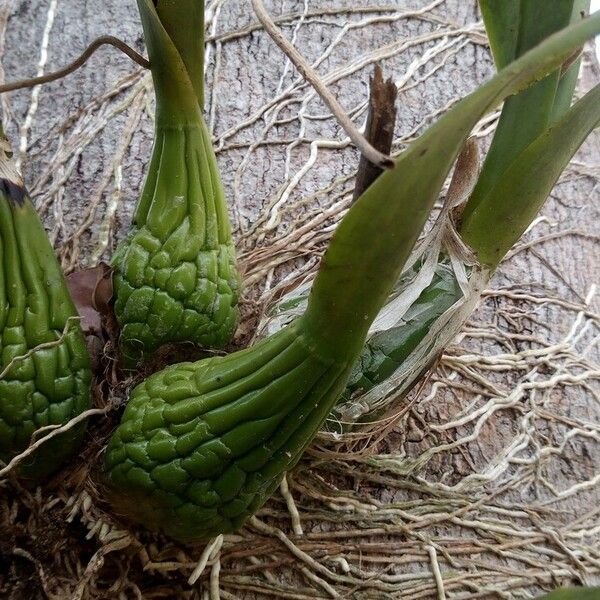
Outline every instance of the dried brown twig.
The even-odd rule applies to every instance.
[[[374,73],[370,81],[369,110],[365,130],[365,137],[377,150],[388,156],[391,152],[395,128],[397,111],[395,104],[397,99],[398,91],[392,79],[384,81],[381,66],[377,64],[374,69]],[[353,195],[353,201],[358,199],[383,171],[383,170],[361,155],[356,178]]]
[[[104,45],[109,45],[114,46],[139,65],[148,70],[151,64],[143,57],[124,42],[113,36],[102,36],[97,38],[83,51],[79,57],[63,68],[51,73],[36,77],[8,83],[0,84],[0,94],[20,89],[32,87],[52,82],[62,78],[72,73],[84,65],[94,52]]]

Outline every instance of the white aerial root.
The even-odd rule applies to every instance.
[[[96,408],[87,410],[74,417],[63,425],[52,425],[42,428],[44,432],[49,431],[50,432],[38,439],[23,451],[12,458],[7,465],[0,470],[0,478],[4,477],[20,463],[26,458],[32,454],[41,446],[50,440],[73,428],[78,424],[83,422],[93,415],[106,414],[109,409],[109,408],[98,409]]]
[[[197,581],[204,571],[210,559],[213,560],[220,550],[223,543],[223,535],[219,535],[206,545],[194,570],[188,579],[188,583],[192,585]]]
[[[303,530],[299,513],[294,500],[293,496],[290,491],[287,480],[287,475],[285,473],[280,485],[280,492],[285,500],[291,517],[292,529],[296,535],[303,535]]]
[[[268,14],[261,0],[252,0],[253,7],[259,19],[268,33],[276,44],[281,48],[307,81],[317,90],[323,101],[331,111],[354,143],[364,156],[373,163],[383,168],[392,168],[394,163],[392,159],[375,149],[365,138],[352,121],[336,99],[309,64],[295,48],[282,34]]]
[[[21,165],[25,157],[28,145],[28,136],[36,115],[39,103],[39,97],[41,90],[41,85],[36,85],[31,92],[31,99],[26,116],[19,131],[19,136],[18,153],[15,160],[15,167],[17,171],[21,172]],[[37,67],[37,77],[44,75],[46,65],[48,58],[48,50],[50,38],[50,34],[52,30],[58,4],[58,0],[50,0],[46,16],[46,21],[41,41],[40,48],[39,59]]]

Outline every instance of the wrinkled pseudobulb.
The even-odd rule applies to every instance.
[[[223,357],[217,357],[171,366],[149,377],[133,391],[119,427],[112,438],[106,452],[106,465],[113,506],[138,522],[148,524],[180,540],[196,540],[235,530],[264,503],[278,485],[284,472],[297,462],[313,434],[325,419],[332,403],[343,387],[350,364],[321,358],[312,349],[297,323],[250,349]]]
[[[10,162],[8,144],[2,135],[0,153],[0,460],[6,463],[29,446],[39,428],[54,425],[63,425],[89,407],[91,374],[85,341],[63,275],[45,231],[16,171]],[[18,465],[18,474],[30,478],[42,477],[56,470],[79,446],[85,430],[85,422],[46,442]]]
[[[121,330],[121,344],[126,366],[130,366],[165,343],[191,343],[206,347],[219,348],[227,344],[234,333],[238,317],[239,276],[236,267],[235,252],[223,190],[209,134],[201,112],[203,66],[201,60],[201,48],[189,45],[186,34],[191,32],[201,39],[203,31],[203,5],[193,2],[157,2],[155,7],[149,0],[138,0],[151,66],[156,95],[155,140],[143,190],[134,218],[132,229],[119,246],[113,258],[114,273],[115,311]],[[188,4],[191,12],[188,21],[176,21],[183,18]]]

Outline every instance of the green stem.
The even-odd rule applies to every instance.
[[[120,338],[124,363],[127,368],[165,343],[191,343],[211,347],[222,347],[229,341],[235,329],[238,316],[239,278],[235,262],[235,251],[224,193],[211,140],[200,107],[202,92],[203,3],[190,0],[137,0],[150,61],[156,96],[155,142],[143,190],[134,218],[134,227],[113,255],[115,300],[115,313],[121,329]]]
[[[516,53],[519,29],[521,0],[504,0],[500,2],[496,0],[480,0],[479,4],[482,13],[487,34],[497,70],[501,70],[516,58]]]
[[[157,0],[156,9],[158,16],[167,33],[180,54],[195,92],[201,110],[203,109],[204,81],[204,0]]]
[[[156,125],[178,127],[201,120],[199,100],[202,96],[202,85],[196,77],[192,82],[185,60],[197,60],[197,53],[194,59],[193,46],[180,30],[176,38],[186,52],[183,58],[168,32],[151,0],[137,0],[143,27],[145,40],[149,57],[157,102]],[[181,14],[179,10],[174,12],[172,19],[166,9],[166,0],[161,11],[169,28],[174,28]],[[198,97],[198,84],[200,88]]]

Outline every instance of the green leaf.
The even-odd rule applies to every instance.
[[[564,72],[561,71],[560,79],[556,93],[550,121],[554,122],[560,118],[570,107],[577,82],[581,61],[579,58]],[[575,0],[573,6],[573,10],[570,23],[574,23],[580,20],[589,14],[590,0]]]
[[[580,100],[557,122],[533,142],[509,167],[502,178],[486,195],[475,210],[461,225],[460,232],[462,239],[474,249],[480,262],[494,269],[533,220],[565,167],[588,135],[600,122],[600,84]],[[493,227],[494,235],[489,236]]]
[[[489,189],[494,186],[517,155],[549,126],[560,76],[560,68],[518,95],[505,102],[490,149],[487,155],[477,184],[462,214],[467,217],[478,205]],[[573,9],[573,0],[547,0],[543,2],[536,0],[519,0],[518,33],[514,50],[514,58],[519,57],[553,33],[569,25]],[[493,18],[486,19],[486,28],[490,25],[492,32],[490,41],[499,37],[497,20],[502,27],[513,27],[517,8],[514,2],[504,2],[494,2]],[[503,61],[509,56],[514,42],[511,28],[495,43],[501,45]],[[506,24],[510,15],[510,23]]]
[[[495,63],[498,70],[502,69],[516,58],[516,52],[519,28],[521,0],[480,0],[480,7]]]
[[[512,94],[517,93],[554,70],[582,43],[600,31],[600,13],[552,36],[508,66],[476,91],[461,101],[408,148],[397,161],[394,168],[384,173],[358,200],[337,228],[314,283],[305,317],[307,329],[318,342],[325,356],[338,357],[359,354],[369,326],[386,300],[404,265],[409,254],[427,219],[449,171],[472,128],[482,116]]]

